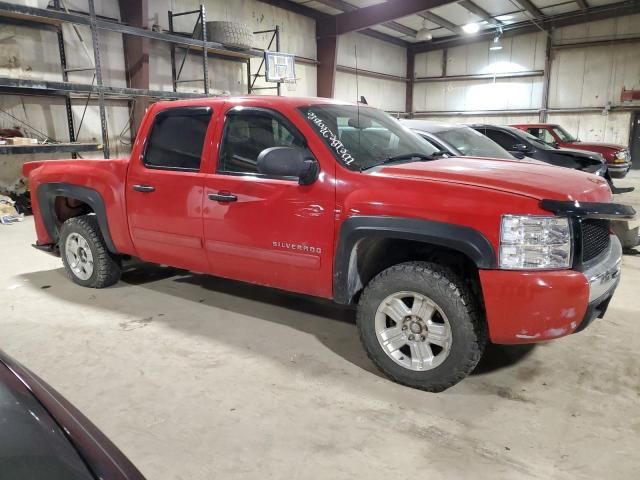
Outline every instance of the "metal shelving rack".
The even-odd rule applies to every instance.
[[[189,52],[202,52],[204,95],[209,95],[208,76],[208,60],[209,56],[246,62],[248,94],[258,89],[275,88],[280,95],[280,87],[253,87],[263,63],[256,74],[251,75],[250,58],[263,57],[264,51],[259,49],[239,50],[230,49],[219,43],[206,40],[206,14],[204,6],[190,12],[176,13],[169,12],[170,32],[159,32],[130,26],[120,22],[96,16],[94,0],[88,0],[90,14],[71,12],[62,9],[59,0],[54,0],[51,8],[43,9],[0,1],[0,22],[29,27],[55,31],[58,39],[62,77],[62,82],[0,77],[0,93],[22,95],[63,96],[65,101],[70,143],[21,146],[2,146],[0,154],[68,151],[74,155],[79,152],[103,150],[104,158],[109,158],[110,152],[105,105],[105,98],[132,100],[137,97],[148,97],[158,99],[202,98],[203,93],[178,92],[179,74],[175,69],[175,55],[177,47],[185,50],[182,66]],[[99,30],[105,30],[170,43],[172,62],[173,91],[163,91],[107,86],[103,84],[100,57]],[[91,41],[93,48],[95,72],[95,84],[68,83],[68,72],[62,27],[64,23],[88,26],[91,32]],[[71,106],[73,98],[89,98],[97,96],[100,112],[102,145],[74,143],[77,137]],[[173,17],[198,13],[195,31],[190,36],[173,32]],[[267,49],[276,41],[276,51],[279,51],[280,38],[279,27],[274,29],[255,33],[275,32]],[[201,38],[194,38],[198,24],[201,28]]]
[[[209,93],[208,76],[208,56],[201,47],[189,45],[186,46],[178,69],[176,69],[176,44],[171,44],[171,56],[173,91],[177,92],[178,83],[190,83],[196,81],[203,81],[205,94]],[[230,50],[225,53],[229,54],[234,53],[239,60],[246,62],[247,80],[247,94],[260,90],[277,90],[277,95],[281,95],[281,85],[269,87],[254,87],[257,79],[266,75],[260,73],[265,65],[264,51],[253,49],[248,51]],[[169,34],[180,34],[174,31],[174,18],[182,16],[198,14],[190,37],[195,39],[199,35],[201,41],[207,42],[206,33],[206,12],[202,4],[199,9],[178,13],[168,12]],[[190,79],[184,80],[180,78],[188,53],[194,53],[198,51],[202,52],[203,74],[203,79]],[[276,28],[252,32],[254,35],[272,33],[266,50],[271,50],[275,43],[275,52],[280,52],[280,29],[278,25]],[[256,73],[252,75],[251,68],[251,57],[261,57],[261,62]],[[220,56],[220,51],[214,51],[211,55]]]
[[[189,15],[198,14],[191,36],[194,39],[198,31],[198,27],[200,27],[201,40],[206,43],[206,14],[204,6],[201,4],[199,9],[175,14],[171,11],[168,12],[168,18],[169,32],[174,34],[174,18]],[[184,51],[179,70],[176,71],[176,45],[171,43],[170,47],[171,55],[172,77],[173,91],[177,92],[178,83],[184,83],[196,81],[192,79],[184,80],[180,80],[180,76],[182,72],[185,62],[190,51],[189,44]],[[204,90],[206,96],[209,92],[208,73],[208,52],[203,48],[202,53],[203,76],[202,80],[204,85]]]

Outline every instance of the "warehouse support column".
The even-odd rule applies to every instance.
[[[123,38],[127,87],[149,90],[149,39],[125,34]],[[131,26],[148,29],[148,0],[119,0],[121,20]],[[136,97],[133,103],[131,114],[131,136],[134,138],[142,120],[149,101],[148,97]]]
[[[331,36],[321,37],[317,39],[317,57],[319,63],[317,67],[317,97],[333,98],[335,87],[336,68],[337,60],[337,48],[338,36]]]
[[[413,107],[414,88],[415,80],[415,53],[409,48],[406,49],[407,61],[407,80],[406,89],[405,112],[410,119],[412,117]]]

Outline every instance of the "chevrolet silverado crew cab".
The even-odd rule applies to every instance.
[[[557,167],[517,161],[467,157],[438,158],[439,152],[392,118],[374,108],[318,98],[253,97],[217,98],[157,103],[150,107],[141,125],[129,159],[40,161],[25,164],[32,196],[38,248],[59,254],[72,281],[85,287],[104,288],[119,281],[122,257],[135,256],[144,260],[358,306],[357,325],[362,343],[371,360],[392,380],[424,390],[441,391],[457,383],[475,368],[488,341],[500,344],[542,342],[579,331],[604,314],[620,279],[621,243],[610,233],[609,220],[634,217],[633,208],[611,203],[612,195],[605,179],[579,171],[557,172]]]

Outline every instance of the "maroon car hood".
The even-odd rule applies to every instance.
[[[615,144],[596,142],[588,142],[578,141],[576,142],[566,143],[577,148],[607,148],[612,149],[617,151],[627,149],[624,146]]]

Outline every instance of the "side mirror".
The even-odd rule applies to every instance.
[[[315,182],[319,173],[319,166],[317,161],[309,156],[305,150],[294,147],[272,147],[264,150],[260,153],[257,159],[257,167],[258,173],[269,176],[284,177],[297,177],[300,185],[308,185]]]
[[[531,149],[525,144],[516,144],[511,147],[512,152],[513,151],[520,152],[527,152]]]
[[[526,157],[526,155],[522,152],[511,152],[512,156],[518,159],[525,159]]]

